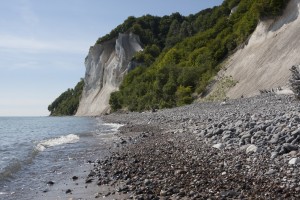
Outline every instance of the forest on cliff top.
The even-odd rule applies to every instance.
[[[143,45],[143,51],[137,53],[131,60],[139,66],[127,74],[124,78],[119,91],[112,93],[110,100],[110,104],[113,111],[124,109],[132,111],[137,111],[175,107],[191,103],[197,96],[203,92],[211,79],[220,69],[221,63],[238,48],[242,48],[247,42],[260,20],[280,16],[288,1],[284,0],[226,0],[219,6],[203,10],[198,13],[187,16],[183,16],[178,13],[162,17],[147,15],[138,18],[131,16],[126,19],[124,23],[115,28],[108,34],[98,39],[96,43],[99,43],[116,38],[119,33],[127,33],[131,32],[139,36]],[[77,92],[67,92],[73,89],[69,89],[54,101],[48,108],[52,115],[70,115],[75,114],[79,104],[80,96],[82,89]],[[83,87],[83,81],[80,85]]]

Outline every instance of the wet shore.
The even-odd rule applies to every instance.
[[[77,187],[73,187],[65,196],[71,199],[95,199],[99,198],[112,199],[299,199],[300,193],[300,155],[299,151],[300,137],[300,103],[291,96],[267,94],[245,99],[230,100],[226,102],[208,103],[197,103],[187,106],[178,108],[161,110],[154,112],[114,114],[103,116],[102,119],[107,122],[124,124],[116,134],[116,140],[108,147],[109,153],[105,157],[91,161],[90,169],[80,176]]]

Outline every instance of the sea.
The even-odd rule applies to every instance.
[[[50,181],[59,181],[59,179],[65,179],[67,175],[78,166],[83,165],[87,165],[96,159],[100,159],[106,155],[107,146],[113,142],[115,138],[114,134],[121,125],[104,123],[100,118],[84,117],[0,117],[0,199],[30,199],[40,193],[45,192],[45,184]]]

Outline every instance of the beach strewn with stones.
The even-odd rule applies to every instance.
[[[111,150],[111,155],[94,163],[94,168],[90,173],[86,180],[90,184],[96,184],[100,187],[111,187],[104,193],[100,193],[94,198],[123,194],[125,199],[300,199],[300,155],[299,151],[300,137],[300,103],[292,96],[284,95],[266,94],[250,98],[244,98],[214,103],[195,103],[191,105],[172,109],[160,110],[156,112],[114,114],[103,116],[104,121],[125,124],[119,130],[118,134],[120,138]]]

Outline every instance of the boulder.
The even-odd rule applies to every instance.
[[[212,146],[212,147],[220,150],[224,148],[226,146],[222,143],[219,143]]]
[[[291,165],[295,165],[299,163],[300,162],[300,158],[294,158],[290,159],[288,164]]]
[[[260,147],[259,149],[256,145],[251,144],[251,146],[250,144],[246,150],[246,152],[247,154],[252,153],[256,153],[260,151]]]

